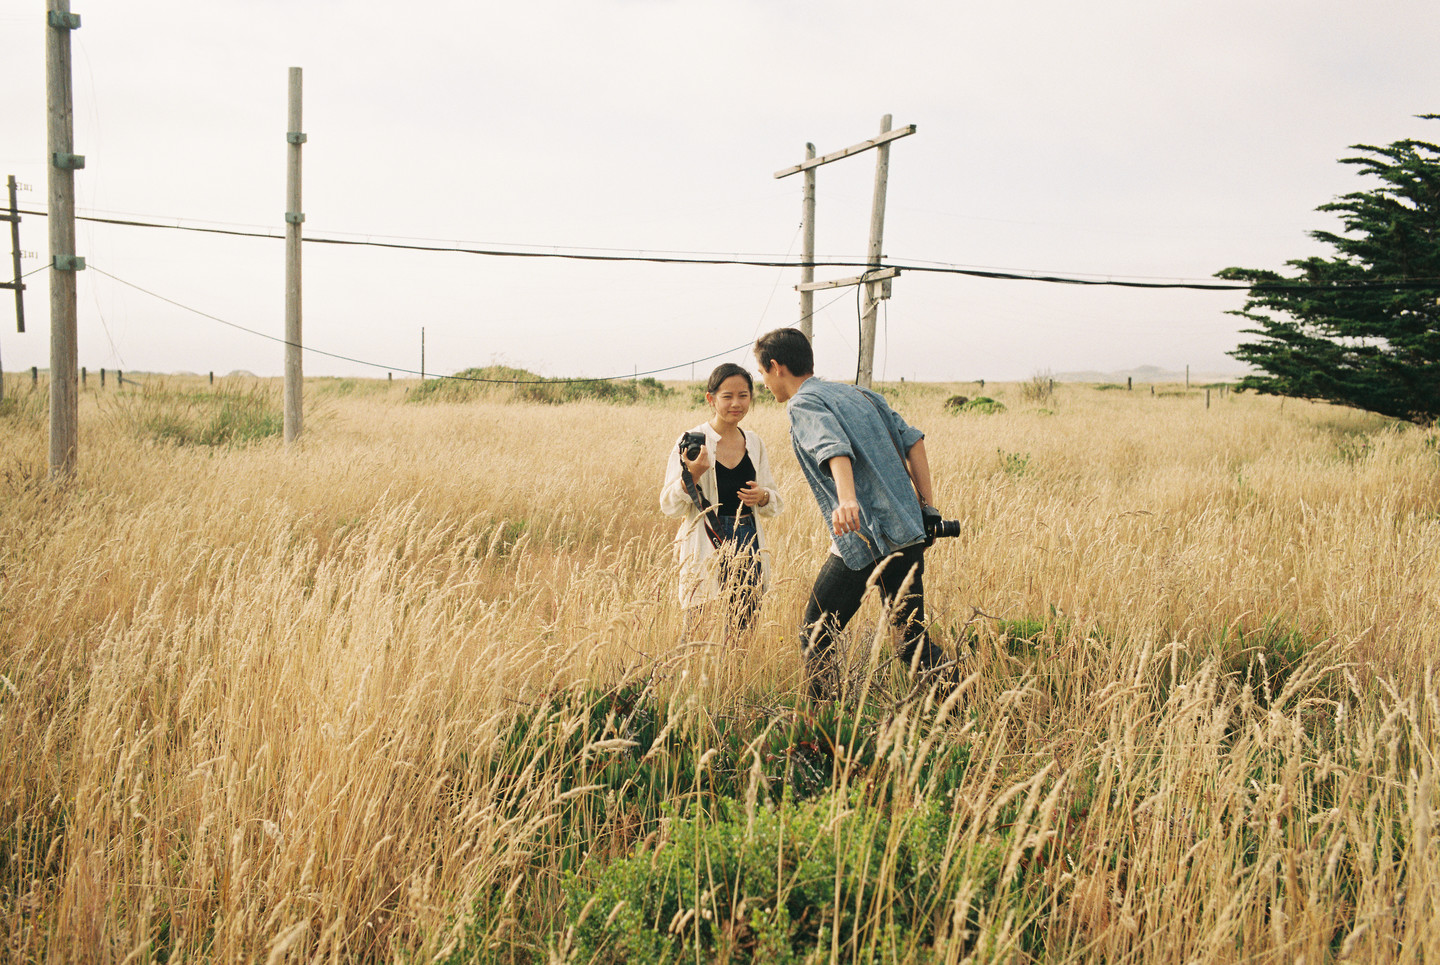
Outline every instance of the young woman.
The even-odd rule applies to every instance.
[[[659,504],[666,515],[683,519],[675,540],[679,577],[679,597],[689,626],[707,604],[717,604],[724,624],[744,632],[751,625],[758,610],[759,596],[768,583],[769,564],[760,519],[776,515],[783,507],[761,439],[739,426],[752,405],[753,383],[750,373],[738,364],[727,363],[715,368],[707,383],[706,401],[713,416],[691,432],[705,438],[698,451],[686,451],[684,435],[671,450]]]

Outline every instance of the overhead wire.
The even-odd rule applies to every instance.
[[[247,327],[177,301],[122,278],[93,265],[88,268],[118,283],[176,307],[237,330],[286,345],[293,345],[307,352],[378,369],[438,379],[494,384],[520,385],[557,384],[587,384],[634,379],[672,371],[734,353],[753,345],[753,339],[716,353],[677,364],[642,372],[635,372],[613,376],[591,378],[515,379],[497,379],[459,375],[426,375],[420,371],[399,366],[393,366],[332,352],[306,345],[294,343],[284,338]]]
[[[882,261],[878,266],[867,261],[838,259],[795,261],[785,258],[698,257],[657,254],[642,250],[619,254],[580,250],[525,251],[512,248],[488,248],[441,244],[420,244],[310,236],[300,239],[307,244],[363,247],[496,257],[610,262],[779,268],[892,268],[902,272],[956,275],[994,280],[1023,281],[1091,287],[1116,287],[1136,289],[1271,292],[1296,292],[1350,290],[1413,290],[1440,287],[1440,277],[1311,284],[1285,281],[1248,283],[1242,282],[1176,281],[973,267],[942,263],[900,262]],[[266,232],[165,224],[156,222],[78,215],[76,219],[113,225],[189,231],[227,236],[282,240],[283,235]],[[45,211],[25,210],[21,214],[48,217]]]

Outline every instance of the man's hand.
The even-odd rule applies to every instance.
[[[832,513],[832,530],[835,537],[860,530],[860,522],[859,503],[852,497],[847,499],[842,497]]]
[[[827,468],[836,484],[837,496],[837,505],[832,514],[832,532],[837,537],[860,529],[860,514],[853,477],[853,465],[849,456],[835,456],[828,461]]]
[[[922,503],[922,520],[925,537],[924,541],[927,548],[933,546],[936,538],[935,534],[939,523],[942,518],[940,511],[927,503]]]

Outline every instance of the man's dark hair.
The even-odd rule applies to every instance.
[[[714,394],[728,378],[738,375],[744,378],[750,391],[754,391],[753,377],[748,369],[735,363],[723,363],[713,370],[707,382],[707,393]]]
[[[813,375],[814,362],[813,351],[809,341],[799,329],[788,327],[774,330],[760,337],[755,344],[755,354],[762,368],[768,369],[772,361],[785,365],[791,375],[798,376]]]

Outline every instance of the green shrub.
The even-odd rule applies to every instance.
[[[480,368],[469,368],[452,376],[427,379],[411,390],[407,397],[409,402],[464,402],[479,398],[498,398],[502,400],[556,404],[588,400],[629,403],[665,398],[675,392],[654,378],[605,380],[546,379],[526,370],[499,365]]]
[[[990,397],[980,395],[949,411],[961,413],[996,414],[1006,411],[1006,405]]]
[[[212,447],[244,445],[283,433],[283,418],[273,389],[257,385],[245,389],[227,388],[194,391],[172,390],[159,380],[147,382],[138,393],[129,393],[116,400],[118,418],[141,438],[180,445],[208,446]]]
[[[736,800],[722,800],[712,817],[670,815],[668,831],[656,846],[607,865],[593,876],[567,875],[563,887],[576,960],[589,962],[804,961],[810,951],[839,948],[842,961],[895,961],[914,953],[923,962],[948,903],[962,888],[976,890],[969,911],[971,929],[997,889],[1002,851],[992,844],[945,859],[950,818],[927,801],[897,813],[867,801],[861,791],[853,789],[843,801],[831,793],[810,801],[747,808]]]
[[[1000,469],[1007,475],[1018,477],[1026,475],[1029,471],[1031,457],[1029,453],[1010,453],[997,447]]]
[[[667,825],[690,822],[705,828],[735,811],[736,801],[752,801],[760,808],[793,813],[801,800],[824,801],[833,793],[842,756],[855,787],[864,784],[869,809],[884,808],[897,798],[945,801],[966,775],[971,755],[968,741],[939,739],[922,750],[880,752],[894,715],[879,702],[861,712],[838,701],[814,706],[807,701],[745,708],[723,715],[696,715],[690,705],[661,699],[649,687],[634,683],[607,691],[567,690],[513,717],[498,745],[483,760],[457,759],[453,773],[457,794],[474,782],[490,787],[498,800],[524,798],[524,788],[540,784],[569,790],[526,847],[578,888],[593,888],[609,866],[632,859],[637,840],[651,850]],[[562,896],[553,876],[526,867],[517,869],[516,884],[483,887],[473,897],[465,933],[450,962],[536,960],[535,955],[495,959],[497,922],[545,913]],[[747,928],[792,927],[778,918],[746,923]],[[932,709],[910,707],[928,719]],[[959,726],[933,720],[934,728]]]

